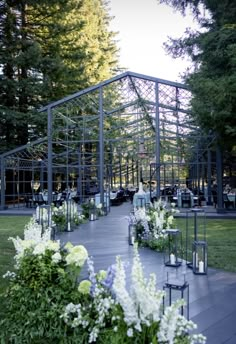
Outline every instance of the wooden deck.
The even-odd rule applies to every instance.
[[[197,332],[203,333],[207,338],[207,344],[236,344],[236,274],[213,269],[208,269],[208,275],[194,275],[191,269],[187,268],[185,263],[177,269],[169,268],[164,266],[163,254],[155,252],[147,248],[140,248],[139,253],[144,269],[145,275],[148,277],[151,272],[156,273],[158,286],[162,289],[167,277],[167,272],[177,274],[177,279],[182,279],[184,274],[189,284],[190,300],[190,317],[198,326]],[[106,216],[100,218],[96,221],[92,221],[81,226],[73,232],[62,233],[58,235],[62,243],[69,241],[75,244],[83,244],[94,259],[95,270],[104,269],[115,262],[115,258],[118,254],[127,263],[132,261],[133,247],[128,245],[128,222],[126,217],[131,209],[131,203],[124,203],[123,205],[111,207],[111,212]],[[87,271],[83,271],[84,276]]]

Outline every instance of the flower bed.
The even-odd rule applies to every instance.
[[[180,211],[175,208],[175,203],[168,204],[159,200],[150,205],[148,208],[142,207],[138,208],[134,208],[134,213],[130,215],[129,222],[134,224],[136,232],[136,240],[139,245],[144,245],[162,251],[166,247],[167,243],[167,237],[166,230],[168,229],[175,228],[175,222],[174,215]]]
[[[134,256],[131,271],[131,282],[127,288],[125,263],[118,257],[115,264],[106,271],[94,272],[93,261],[88,256],[87,250],[81,245],[75,246],[68,243],[62,248],[59,241],[51,241],[49,228],[42,235],[42,230],[33,218],[25,228],[24,239],[12,238],[16,251],[16,269],[14,273],[7,273],[9,280],[9,287],[5,296],[6,315],[0,324],[1,331],[0,340],[4,343],[76,343],[85,344],[89,343],[106,344],[135,343],[139,344],[148,343],[159,344],[174,343],[184,344],[191,343],[205,343],[205,338],[200,335],[190,335],[189,332],[197,326],[180,315],[179,309],[184,301],[180,300],[163,310],[163,291],[156,289],[156,275],[151,273],[149,280],[145,278],[136,245],[134,249]],[[88,280],[79,281],[80,272],[86,260],[88,265]]]

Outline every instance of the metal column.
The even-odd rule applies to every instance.
[[[103,205],[104,208],[104,146],[103,119],[103,90],[101,86],[99,89],[99,173],[99,181],[100,197],[100,201]]]
[[[48,185],[48,204],[50,205],[52,202],[52,161],[52,112],[51,107],[48,107],[47,113],[48,115],[48,128],[47,132],[48,138],[48,156],[47,167],[48,181],[47,179]]]
[[[1,200],[0,209],[4,209],[6,208],[5,205],[5,160],[4,156],[1,156]]]
[[[160,198],[160,131],[159,104],[159,91],[158,82],[156,82],[155,85],[156,106],[155,117],[156,136],[156,180],[157,184],[156,193],[157,198]]]
[[[222,151],[218,144],[216,150],[216,162],[217,180],[217,200],[218,210],[219,212],[223,211],[223,182],[222,184],[223,179],[223,175],[222,156]]]

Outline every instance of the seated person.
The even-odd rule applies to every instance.
[[[226,184],[224,188],[223,193],[229,193],[231,190],[231,188],[229,184]]]

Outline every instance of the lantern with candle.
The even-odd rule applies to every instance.
[[[165,297],[163,299],[163,312],[165,308],[166,307],[171,306],[173,302],[174,302],[178,299],[181,299],[185,301],[183,306],[181,307],[180,312],[185,318],[189,319],[189,284],[186,280],[186,278],[185,274],[178,274],[176,269],[176,273],[171,273],[167,272],[167,280],[163,287],[166,293]]]
[[[95,204],[94,199],[91,199],[89,202],[89,219],[90,221],[94,221],[97,220],[97,212]]]
[[[207,274],[207,245],[206,241],[194,241],[192,246],[193,256],[193,264],[192,266],[194,275],[195,274],[199,274],[197,275],[203,274]]]
[[[205,243],[205,247],[207,247],[206,242],[206,217],[204,209],[198,208],[194,208],[187,211],[186,218],[186,244],[185,249],[186,263],[189,268],[193,269],[193,266],[195,266],[195,271],[197,271],[198,267],[199,258],[198,253],[194,248],[194,243],[198,242],[198,240],[201,244],[203,242]]]
[[[36,215],[38,223],[42,226],[42,232],[44,232],[46,228],[47,228],[51,227],[52,223],[52,219],[51,208],[49,205],[41,205],[37,207],[36,211]]]
[[[175,267],[179,267],[182,263],[182,235],[180,230],[178,229],[168,229],[167,228],[166,233],[168,236],[168,244],[167,249],[164,256],[165,265],[168,266]]]

